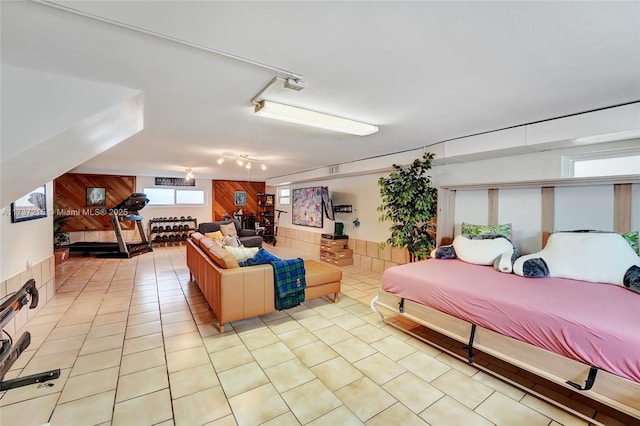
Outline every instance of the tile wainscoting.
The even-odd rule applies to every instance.
[[[55,260],[53,255],[42,261],[4,281],[0,282],[0,300],[5,300],[6,296],[10,295],[19,290],[29,279],[33,278],[36,282],[36,287],[39,293],[39,301],[37,307],[33,309],[28,309],[28,306],[23,307],[7,324],[3,329],[8,333],[12,335],[24,328],[35,315],[47,305],[47,304],[55,295],[56,288],[55,283]]]
[[[350,237],[348,241],[348,248],[353,249],[353,266],[360,269],[381,272],[392,266],[400,264],[408,263],[409,257],[406,249],[392,248],[388,246],[383,249],[380,248],[379,242],[369,241]],[[290,228],[278,228],[277,235],[277,245],[301,251],[306,256],[319,259],[321,233]]]

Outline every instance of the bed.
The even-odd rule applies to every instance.
[[[634,417],[640,418],[640,295],[619,286],[553,277],[538,279],[502,273],[490,266],[470,264],[458,259],[431,259],[388,268],[382,275],[382,289],[370,305],[385,320],[379,308],[407,318],[466,344],[468,348],[467,361],[474,364],[474,350],[480,350],[563,386],[567,387]]]

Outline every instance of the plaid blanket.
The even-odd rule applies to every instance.
[[[304,263],[301,258],[275,261],[270,262],[274,270],[275,304],[277,310],[281,310],[291,308],[297,306],[305,300],[305,295],[304,291],[306,286]]]

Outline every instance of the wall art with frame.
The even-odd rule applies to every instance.
[[[86,192],[86,206],[91,207],[102,207],[106,206],[106,188],[102,187],[87,187]]]
[[[44,185],[37,188],[28,194],[12,203],[11,204],[11,219],[12,223],[25,221],[47,217],[46,194],[46,186]]]
[[[323,228],[323,203],[322,199],[323,187],[312,187],[308,188],[293,189],[292,196],[293,200],[292,219],[292,224],[312,227]]]

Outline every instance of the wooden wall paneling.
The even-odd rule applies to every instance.
[[[436,243],[438,246],[451,244],[455,235],[455,206],[456,190],[439,189],[437,203],[438,203],[437,212],[437,232]]]
[[[614,232],[622,233],[631,231],[631,206],[632,184],[628,183],[629,184],[614,184]]]
[[[66,211],[70,216],[62,230],[69,232],[78,231],[103,231],[114,230],[109,215],[101,212],[102,207],[90,207],[86,205],[86,193],[88,187],[101,187],[106,189],[106,204],[103,209],[113,208],[135,192],[136,186],[136,176],[125,176],[67,173],[54,180],[53,200],[58,200],[58,208]],[[126,230],[135,229],[135,221],[121,221],[121,228]]]
[[[541,213],[542,247],[545,246],[550,234],[550,231],[554,229],[554,187],[544,186],[541,189]]]
[[[225,212],[232,216],[234,212],[239,209],[243,210],[244,215],[251,214],[257,214],[257,194],[265,192],[265,182],[232,181],[220,180],[212,180],[212,217],[214,221],[222,220]],[[247,206],[236,206],[234,203],[235,191],[245,191],[247,195]]]
[[[499,189],[495,188],[490,188],[492,189],[488,189],[488,225],[498,225],[498,193]]]

